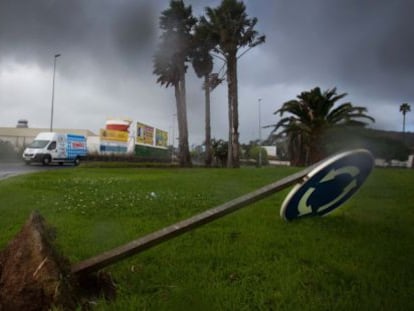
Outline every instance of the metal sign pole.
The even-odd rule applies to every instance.
[[[294,174],[240,197],[187,219],[174,224],[155,232],[116,248],[91,258],[85,260],[73,265],[71,270],[73,274],[85,274],[97,271],[101,269],[133,255],[137,254],[143,251],[205,224],[238,210],[244,207],[267,197],[283,189],[296,183],[304,178],[311,170],[313,166]]]

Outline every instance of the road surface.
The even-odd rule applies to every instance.
[[[30,165],[26,165],[23,161],[19,162],[19,161],[14,162],[2,161],[0,159],[0,180],[10,177],[18,175],[25,174],[33,172],[48,170],[53,169],[60,169],[72,167],[74,166],[70,165],[65,165],[61,166],[57,165],[52,165],[46,166],[34,164]]]

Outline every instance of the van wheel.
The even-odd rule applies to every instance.
[[[51,161],[51,160],[50,156],[44,156],[42,160],[42,164],[45,165],[49,165]]]
[[[78,157],[76,157],[74,161],[74,165],[77,166],[80,164],[80,158]]]

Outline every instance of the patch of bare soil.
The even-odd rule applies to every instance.
[[[70,265],[68,261],[55,250],[52,243],[55,237],[54,230],[47,226],[42,216],[34,211],[21,230],[0,254],[0,310],[48,310],[53,306],[71,310],[77,307],[77,300],[72,286],[73,282],[70,272]]]
[[[101,271],[96,274],[73,276],[71,272],[71,267],[69,262],[55,247],[53,243],[56,236],[55,230],[47,224],[42,216],[38,212],[33,212],[21,230],[0,254],[0,311],[6,311],[23,310],[27,311],[48,310],[54,307],[65,310],[73,310],[79,307],[90,310],[96,297],[104,297],[109,300],[115,299],[116,293],[115,285],[110,275]]]

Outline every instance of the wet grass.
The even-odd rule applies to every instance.
[[[325,217],[287,223],[279,218],[279,209],[288,189],[230,215],[107,268],[116,281],[118,296],[114,302],[96,299],[98,310],[366,310],[410,310],[414,309],[414,197],[414,170],[376,169],[356,196],[335,212]],[[274,168],[229,170],[213,169],[104,169],[79,167],[73,169],[43,172],[0,181],[0,245],[1,249],[18,231],[32,210],[37,210],[58,229],[58,246],[73,263],[90,257],[242,195],[297,171],[292,168]]]

